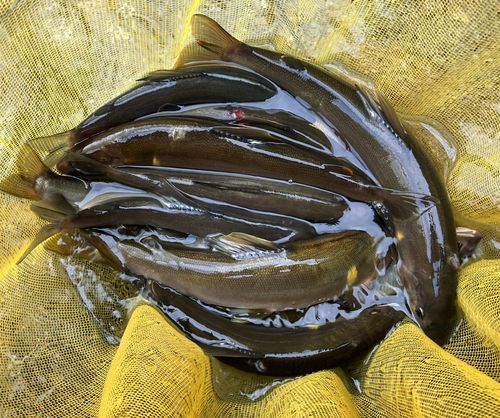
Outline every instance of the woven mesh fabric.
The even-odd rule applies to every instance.
[[[500,1],[425,1],[381,0],[256,1],[52,0],[1,0],[0,13],[0,181],[14,169],[17,150],[25,140],[70,129],[103,104],[134,85],[135,80],[151,71],[172,66],[181,48],[192,40],[188,21],[195,12],[210,15],[237,38],[249,43],[270,45],[282,52],[321,63],[344,66],[371,78],[402,115],[407,128],[414,132],[444,174],[459,224],[482,230],[484,237],[479,249],[482,261],[470,261],[459,273],[458,304],[465,315],[452,342],[441,348],[426,338],[410,320],[398,328],[366,361],[356,361],[339,368],[284,381],[239,372],[210,359],[172,327],[157,308],[138,298],[133,288],[107,267],[52,255],[39,246],[19,267],[14,263],[43,225],[29,209],[29,202],[0,192],[0,415],[7,417],[166,417],[259,417],[354,416],[383,417],[479,417],[500,415],[500,329],[499,325],[500,217],[500,58]],[[456,158],[436,138],[435,127],[446,129],[457,144]]]

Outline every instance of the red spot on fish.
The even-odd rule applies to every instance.
[[[232,116],[240,119],[245,117],[245,113],[241,109],[237,109],[232,112]]]

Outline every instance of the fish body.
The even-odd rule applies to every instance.
[[[143,117],[146,118],[186,116],[198,118],[208,118],[233,125],[238,126],[249,126],[261,128],[269,130],[278,135],[285,141],[287,141],[297,146],[328,155],[332,155],[332,150],[330,139],[326,136],[322,130],[305,119],[301,117],[280,109],[264,108],[255,107],[250,104],[239,104],[237,105],[198,105],[179,107],[173,110],[159,112]]]
[[[221,126],[213,122],[188,118],[154,118],[128,123],[107,131],[82,148],[80,154],[105,165],[123,168],[127,166],[148,166],[180,168],[220,171],[271,178],[304,184],[341,194],[350,199],[384,204],[391,201],[393,212],[402,218],[412,217],[415,201],[424,205],[426,197],[419,198],[418,193],[408,195],[395,190],[374,186],[372,181],[359,170],[345,165],[344,161],[337,161],[332,157],[326,159],[285,143],[265,132],[239,127]],[[56,165],[61,173],[77,175],[70,153]]]
[[[168,195],[168,182],[164,182],[161,193],[155,193],[111,181],[86,181],[76,177],[59,175],[51,171],[46,167],[38,156],[28,144],[22,144],[15,161],[17,171],[0,184],[0,189],[15,196],[32,200],[48,202],[54,197],[60,196],[76,210],[90,209],[96,206],[108,204],[118,201],[150,200],[155,201],[161,206],[166,208],[190,206]],[[138,186],[150,186],[149,182]]]
[[[382,187],[410,193],[423,193],[438,200],[439,204],[421,211],[421,216],[410,221],[394,220],[395,235],[398,239],[397,247],[402,266],[399,271],[401,278],[409,297],[409,303],[415,318],[425,333],[437,343],[443,344],[447,339],[454,316],[457,284],[458,251],[452,210],[446,190],[429,158],[414,139],[404,130],[394,110],[381,94],[371,94],[361,87],[351,85],[333,76],[317,66],[274,52],[251,47],[236,40],[211,19],[201,15],[194,15],[192,22],[193,32],[198,44],[206,51],[197,56],[202,60],[212,59],[236,63],[257,71],[308,105],[326,120],[339,137],[357,153]],[[197,55],[184,57],[184,61],[192,60]],[[389,209],[394,212],[391,202],[386,202]]]
[[[347,319],[340,316],[336,321],[320,325],[289,328],[278,328],[233,322],[204,308],[194,301],[155,283],[151,284],[151,292],[158,305],[174,324],[190,338],[202,347],[208,355],[213,355],[223,362],[244,370],[264,375],[289,376],[309,373],[338,366],[358,355],[365,353],[382,340],[404,315],[389,306],[378,306],[365,309],[356,317]]]
[[[52,168],[66,151],[77,149],[81,143],[92,141],[92,137],[108,129],[119,125],[156,112],[166,104],[171,103],[184,105],[215,102],[228,103],[238,101],[252,102],[266,100],[276,94],[276,87],[267,80],[254,72],[229,65],[213,65],[207,64],[177,71],[171,70],[162,70],[152,73],[136,86],[115,98],[98,109],[72,130],[49,137],[38,138],[31,141],[39,148],[50,148],[50,152],[44,159],[45,163]]]
[[[209,239],[212,249],[182,248],[159,245],[156,240],[150,238],[140,243],[121,240],[111,237],[102,238],[108,247],[100,252],[114,254],[109,258],[119,259],[125,272],[150,279],[209,304],[247,309],[283,310],[289,308],[303,308],[341,295],[346,288],[369,281],[378,276],[378,272],[384,269],[389,256],[386,248],[364,231],[345,231],[335,234],[327,234],[310,239],[278,246],[247,234],[217,235]]]
[[[210,171],[154,168],[148,169],[144,167],[136,169],[127,167],[127,171],[149,177],[159,182],[165,179],[182,192],[193,198],[202,198],[205,206],[209,205],[206,200],[218,204],[207,207],[214,208],[223,204],[227,204],[250,210],[269,212],[307,220],[313,222],[336,222],[349,207],[349,203],[343,196],[310,186],[266,178]]]
[[[271,219],[273,215],[265,215],[258,221],[207,212],[175,202],[168,206],[156,198],[149,198],[138,196],[106,203],[76,212],[72,206],[62,198],[32,203],[31,210],[43,219],[50,221],[49,225],[44,226],[35,240],[23,256],[21,260],[38,244],[58,232],[79,229],[105,227],[114,227],[135,225],[166,229],[202,237],[216,233],[228,234],[235,232],[246,233],[259,236],[270,241],[307,238],[315,234],[315,230],[308,223],[284,217],[278,219],[282,226],[266,222]],[[298,227],[298,230],[291,230],[282,225]]]

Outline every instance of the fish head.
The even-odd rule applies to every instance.
[[[452,269],[456,270],[453,263],[449,263],[443,267],[441,272],[427,272],[418,266],[411,268],[400,266],[399,273],[407,294],[407,300],[414,320],[428,337],[441,346],[445,344],[449,339],[450,333],[455,317],[455,311],[456,287],[449,287],[445,289],[437,283],[436,276],[442,276],[444,274],[456,274],[456,271],[444,271]]]

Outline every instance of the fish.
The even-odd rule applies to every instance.
[[[406,193],[423,193],[439,202],[420,211],[420,215],[409,220],[404,220],[399,216],[394,216],[395,235],[398,240],[396,247],[401,260],[399,274],[408,295],[408,302],[414,317],[424,333],[435,342],[442,345],[448,340],[456,313],[458,250],[452,210],[447,192],[434,165],[414,138],[404,129],[394,109],[379,90],[370,91],[363,86],[346,82],[317,66],[283,54],[249,46],[235,39],[213,20],[204,15],[196,14],[191,19],[192,31],[199,48],[186,49],[179,59],[175,67],[180,68],[196,61],[231,62],[256,71],[288,92],[321,116],[335,133],[356,152],[382,187]],[[393,202],[385,200],[386,207],[394,214]]]
[[[117,260],[117,269],[132,275],[152,280],[209,304],[242,309],[265,309],[271,311],[302,308],[335,298],[343,293],[346,288],[370,281],[377,277],[393,259],[388,249],[391,241],[378,241],[364,231],[344,231],[334,234],[325,234],[308,239],[279,245],[245,233],[218,234],[207,236],[207,248],[195,248],[164,245],[151,235],[139,242],[103,234],[95,235],[93,245],[111,260]]]
[[[17,153],[14,162],[14,169],[11,174],[4,179],[0,185],[0,190],[17,197],[25,199],[36,200],[46,199],[55,194],[62,194],[69,201],[75,201],[80,200],[89,192],[89,185],[83,180],[72,177],[67,177],[59,176],[46,167],[31,147],[27,144],[22,144]]]
[[[127,172],[143,175],[158,182],[166,180],[191,199],[203,199],[201,204],[213,210],[218,206],[225,204],[233,205],[250,210],[269,212],[306,220],[312,222],[320,222],[335,223],[349,208],[349,202],[341,195],[329,192],[310,186],[267,178],[210,171],[160,168],[138,168],[128,167]]]
[[[78,229],[105,227],[115,227],[131,225],[140,225],[171,230],[203,237],[209,235],[218,233],[229,234],[233,232],[239,232],[257,235],[272,241],[308,238],[316,234],[315,230],[309,223],[287,217],[274,217],[269,214],[259,214],[255,211],[251,220],[228,215],[228,211],[222,213],[206,212],[195,207],[188,206],[181,203],[167,205],[156,196],[150,197],[138,195],[120,200],[115,198],[112,202],[106,202],[106,198],[101,198],[105,203],[86,209],[77,211],[62,195],[53,195],[49,199],[32,202],[30,208],[37,215],[50,223],[42,228],[26,251],[22,255],[16,263],[19,264],[36,247],[45,240],[59,232]]]
[[[160,188],[144,181],[137,181],[138,186],[146,187],[146,190],[121,184],[115,181],[86,181],[80,178],[72,176],[61,176],[51,171],[41,160],[29,144],[24,143],[20,148],[14,161],[16,170],[0,183],[0,190],[18,197],[38,201],[50,201],[53,196],[60,196],[76,210],[89,209],[96,206],[117,201],[130,200],[156,200],[166,208],[180,207],[185,206],[199,208],[195,202],[191,201],[165,180]],[[92,164],[96,170],[101,169],[105,171],[110,171],[108,167],[99,166],[93,161]],[[121,180],[120,176],[114,176],[117,181]]]
[[[197,302],[157,283],[151,281],[148,286],[150,297],[174,324],[190,339],[199,345],[207,355],[214,356],[220,361],[243,370],[263,375],[282,376],[292,376],[309,373],[338,366],[370,350],[384,339],[394,326],[406,316],[387,305],[368,307],[352,318],[345,318],[341,316],[333,322],[324,324],[290,328],[285,327],[277,328],[234,322],[200,306]]]
[[[349,167],[342,161],[337,161],[331,157],[326,160],[315,155],[283,142],[269,133],[254,129],[231,126],[221,126],[214,122],[189,118],[156,118],[127,123],[107,131],[88,144],[78,153],[67,153],[56,166],[61,173],[69,175],[79,175],[72,160],[74,154],[79,154],[109,166],[123,168],[127,166],[148,166],[214,170],[271,178],[313,186],[342,195],[350,199],[381,204],[390,204],[393,215],[403,219],[414,216],[414,208],[427,204],[433,206],[436,202],[417,192],[411,194],[403,193],[397,190],[378,187],[356,167]]]
[[[260,108],[252,105],[239,103],[238,105],[203,105],[181,106],[172,105],[164,108],[160,111],[137,119],[138,120],[162,117],[188,116],[198,118],[208,118],[232,125],[239,126],[251,126],[269,130],[278,135],[282,140],[303,148],[332,156],[331,141],[320,129],[301,117],[280,109]]]
[[[50,149],[49,153],[44,157],[44,162],[50,167],[56,164],[66,151],[77,149],[79,144],[91,141],[92,137],[108,129],[158,111],[163,106],[167,103],[184,104],[182,105],[217,102],[228,103],[238,101],[252,102],[266,100],[276,94],[276,87],[264,78],[254,72],[229,65],[215,65],[207,64],[179,70],[162,70],[151,73],[142,79],[140,83],[99,108],[73,129],[47,137],[37,138],[30,141],[35,149]]]

